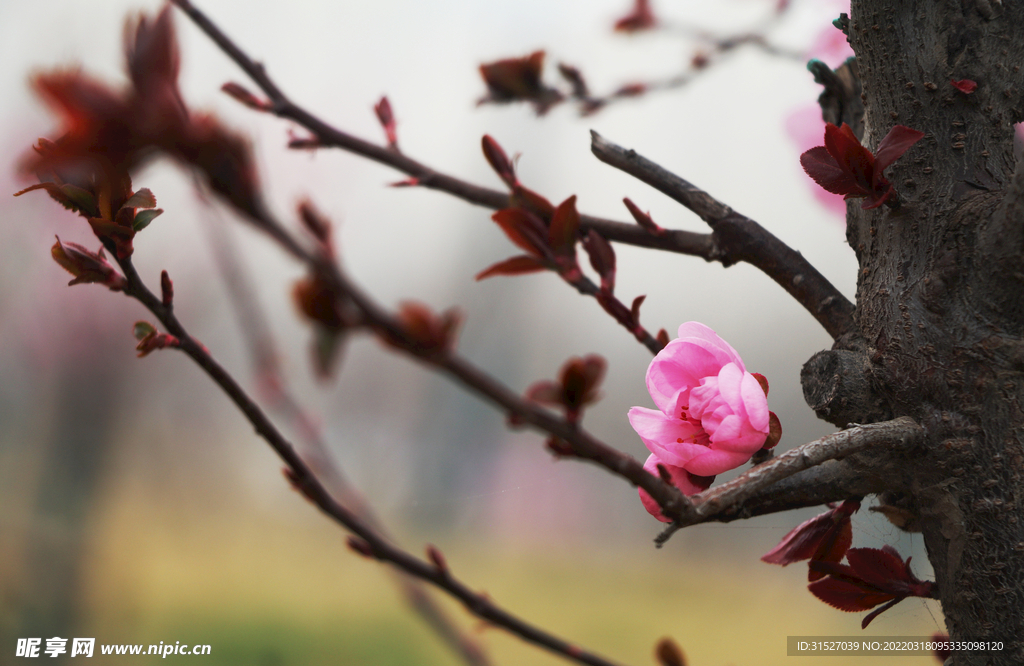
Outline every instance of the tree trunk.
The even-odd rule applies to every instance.
[[[814,393],[827,373],[850,393],[832,402],[871,408],[838,410],[846,420],[875,421],[886,414],[912,416],[927,429],[927,448],[916,455],[873,467],[892,490],[883,497],[911,515],[924,536],[951,638],[1003,640],[1005,651],[986,655],[955,653],[955,664],[1022,664],[1024,658],[1024,522],[1019,518],[1024,496],[1024,339],[1024,172],[1014,173],[1013,124],[1024,120],[1024,32],[1024,4],[1008,0],[853,0],[848,34],[856,55],[864,105],[863,144],[873,151],[892,126],[902,123],[926,135],[886,172],[903,205],[862,211],[857,200],[849,201],[847,237],[859,260],[855,332],[840,339],[834,347],[843,357],[815,364],[829,370],[805,376],[805,392]],[[976,81],[978,88],[968,95],[951,84],[964,78]],[[868,381],[848,381],[833,374],[854,368]]]

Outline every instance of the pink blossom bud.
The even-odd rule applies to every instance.
[[[629,411],[630,422],[649,450],[665,463],[683,468],[692,474],[707,476],[718,474],[746,463],[764,444],[769,434],[769,412],[765,393],[758,381],[746,368],[736,351],[704,324],[689,322],[680,326],[678,339],[672,341],[654,358],[647,372],[647,387],[658,409],[635,407]]]

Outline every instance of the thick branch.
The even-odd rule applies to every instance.
[[[736,212],[704,191],[631,150],[624,149],[592,131],[592,151],[600,160],[626,172],[674,199],[701,217],[712,228],[711,241],[713,258],[727,266],[743,261],[755,266],[774,280],[807,309],[834,339],[851,330],[854,306],[804,258],[756,222]]]
[[[694,507],[690,518],[676,522],[658,538],[658,544],[663,543],[675,531],[686,526],[710,520],[733,507],[739,507],[752,498],[763,495],[765,490],[782,480],[831,460],[843,458],[867,449],[902,448],[921,440],[925,430],[909,417],[901,417],[890,421],[858,426],[834,433],[792,449],[751,469],[729,482],[691,497]]]
[[[354,548],[366,555],[392,564],[408,574],[432,584],[460,600],[472,614],[512,632],[527,641],[579,663],[595,666],[615,666],[612,662],[584,650],[525,622],[491,602],[487,595],[475,592],[453,576],[446,566],[423,561],[393,545],[371,526],[333,498],[287,440],[227,371],[212,357],[203,345],[191,337],[175,316],[171,307],[166,305],[146,287],[129,260],[118,260],[128,282],[125,294],[138,300],[179,340],[181,350],[191,357],[229,397],[243,413],[259,434],[287,465],[292,484],[322,511],[362,540],[351,542]]]

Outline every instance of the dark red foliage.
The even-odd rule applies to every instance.
[[[852,542],[852,530],[850,518],[860,507],[860,502],[848,500],[836,507],[804,522],[785,535],[778,545],[761,558],[763,562],[784,565],[804,560],[816,560],[840,562]],[[812,570],[809,574],[809,581],[823,576]]]
[[[650,7],[649,0],[635,0],[634,4],[629,14],[622,17],[615,22],[614,30],[621,32],[634,32],[651,29],[658,23]]]
[[[489,92],[488,96],[480,100],[480,103],[492,102],[501,103],[520,101],[528,101],[533,103],[538,113],[543,114],[554,104],[562,99],[561,93],[544,85],[542,81],[543,64],[545,55],[544,51],[537,51],[525,57],[504,59],[481,65],[479,69]]]
[[[320,275],[316,275],[300,279],[293,287],[293,298],[302,315],[314,325],[314,339],[312,347],[313,366],[318,376],[325,379],[332,375],[337,365],[348,331],[352,324],[341,304],[339,297],[329,281]]]
[[[496,263],[475,276],[479,280],[496,275],[515,275],[540,271],[545,269],[557,271],[563,278],[571,282],[582,276],[576,257],[575,247],[578,237],[580,218],[575,206],[575,194],[564,201],[550,213],[550,223],[546,224],[538,215],[522,207],[502,209],[492,215],[492,219],[498,224],[513,243],[528,253]],[[517,186],[517,193],[529,192],[546,203],[539,195]]]
[[[131,86],[125,90],[116,90],[77,71],[59,71],[36,76],[33,81],[34,88],[61,118],[61,137],[24,166],[40,175],[42,180],[51,180],[49,174],[78,174],[78,180],[114,184],[140,163],[161,151],[198,170],[213,189],[244,212],[256,215],[259,207],[258,185],[250,147],[247,142],[225,128],[212,116],[190,114],[183,102],[177,84],[179,57],[172,20],[171,6],[167,5],[155,19],[141,16],[126,31],[125,53]],[[118,238],[114,229],[98,230]],[[125,249],[119,246],[119,255],[124,255]]]
[[[51,255],[55,261],[73,275],[73,279],[69,282],[68,286],[87,283],[97,283],[106,286],[113,291],[122,291],[127,285],[126,281],[105,258],[102,247],[95,253],[76,243],[63,243],[57,236],[57,240],[51,249]]]
[[[880,206],[894,195],[893,185],[883,176],[884,170],[902,155],[910,147],[924,136],[922,132],[900,125],[894,126],[880,143],[874,155],[861,145],[850,127],[845,123],[840,127],[828,124],[825,131],[825,145],[810,149],[801,155],[801,163],[806,173],[824,189],[832,193],[845,195],[845,198],[864,198],[862,209],[871,209]]]
[[[462,316],[456,308],[449,309],[438,315],[421,303],[406,301],[401,304],[397,316],[398,321],[407,339],[406,344],[411,343],[411,350],[424,355],[429,355],[446,352],[452,349],[455,344],[457,331],[462,320]]]
[[[576,422],[584,407],[600,399],[598,389],[606,371],[607,364],[604,358],[598,355],[589,355],[585,357],[572,357],[561,368],[558,381],[543,380],[535,383],[526,390],[525,397],[532,401],[564,408],[570,421]]]
[[[881,606],[862,620],[863,629],[878,615],[907,597],[931,597],[933,583],[919,580],[912,573],[909,566],[910,557],[905,562],[891,546],[887,545],[880,549],[870,548],[849,549],[846,554],[848,565],[827,561],[811,561],[810,568],[827,576],[812,583],[808,586],[812,593],[826,603],[840,610],[851,612],[858,612]]]

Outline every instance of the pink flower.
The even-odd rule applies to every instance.
[[[746,368],[735,350],[706,326],[696,321],[680,325],[678,338],[670,342],[654,359],[648,369],[646,383],[658,410],[634,407],[629,411],[629,421],[649,450],[663,463],[681,468],[695,476],[712,476],[740,466],[765,445],[769,432],[769,414],[765,389]]]

